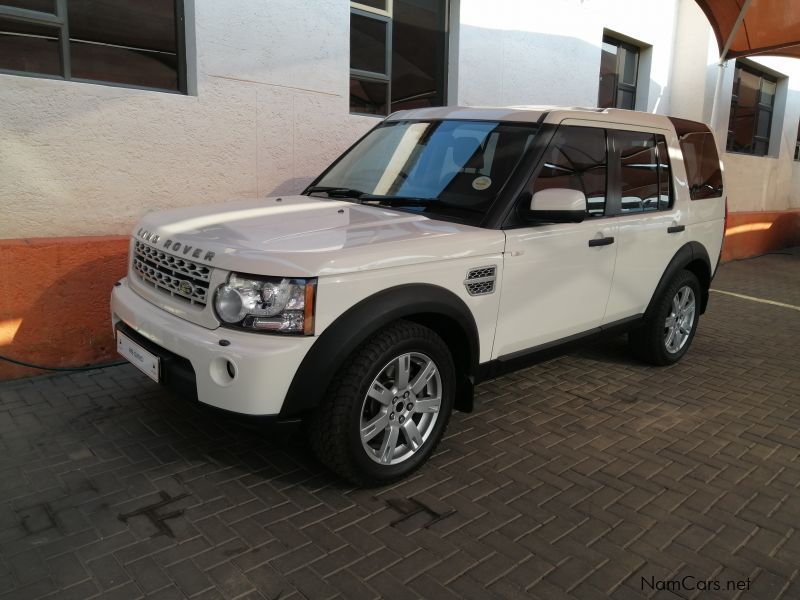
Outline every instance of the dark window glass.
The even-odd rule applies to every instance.
[[[4,6],[10,7],[50,13],[55,13],[55,0],[2,0],[1,4]]]
[[[657,210],[659,206],[659,189],[658,160],[654,135],[644,133],[620,131],[615,133],[620,159],[620,177],[621,213],[627,213]]]
[[[53,75],[58,76],[62,74],[59,46],[59,29],[52,27],[21,22],[0,18],[0,69],[38,74]]]
[[[69,0],[68,7],[70,39],[176,54],[177,49],[175,31],[175,16],[174,3],[170,0],[137,0],[133,3],[129,0]]]
[[[665,210],[671,207],[672,203],[672,183],[670,163],[668,149],[664,136],[658,135],[656,137],[659,170],[658,174],[659,184],[659,197],[658,204],[659,210]]]
[[[446,47],[446,27],[447,11],[445,2],[423,2],[411,0],[393,0],[392,39],[392,111],[444,105],[444,95]]]
[[[383,81],[376,81],[351,77],[350,82],[350,111],[356,113],[383,115],[387,114],[388,83]]]
[[[722,172],[715,141],[707,126],[701,123],[675,118],[671,119],[679,139],[689,186],[691,199],[696,200],[717,197],[721,197],[723,193]]]
[[[638,74],[639,48],[608,36],[604,36],[602,44],[600,75],[598,98],[598,108],[609,108],[613,107],[633,110],[635,108],[636,88]]]
[[[354,0],[359,4],[364,5],[380,10],[387,11],[387,0]]]
[[[87,80],[177,91],[184,89],[181,42],[179,16],[182,10],[181,0],[66,0],[67,13],[65,18],[70,37],[67,56],[61,56],[62,49],[57,41],[62,33],[62,25],[49,25],[44,21],[35,25],[25,24],[9,16],[0,27],[0,69],[65,76],[69,79]],[[53,0],[8,1],[0,0],[0,5],[31,8],[41,11],[53,10]],[[8,40],[8,31],[38,37],[38,40]],[[30,32],[32,26],[42,31]]]
[[[351,85],[350,112],[383,115],[400,110],[445,105],[448,0],[394,0],[390,3],[382,2],[361,2],[353,0],[351,14],[350,49]],[[388,15],[372,11],[368,7],[388,10]]]
[[[777,83],[775,78],[746,65],[737,62],[732,90],[731,106],[728,129],[727,150],[763,156],[768,153],[775,96],[777,89]]]
[[[151,52],[106,45],[72,41],[70,43],[73,77],[78,78],[145,87],[151,87],[165,89],[176,89],[177,58],[175,54]]]
[[[351,26],[350,37],[351,51],[350,68],[358,70],[384,74],[388,74],[386,55],[388,26],[387,21],[365,16],[355,13],[351,13]]]
[[[605,215],[607,166],[606,134],[604,129],[572,126],[561,126],[546,150],[541,169],[533,182],[532,193],[551,188],[564,188],[578,190],[585,194],[587,201],[587,211],[589,215],[599,217]]]

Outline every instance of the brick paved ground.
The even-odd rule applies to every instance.
[[[475,413],[456,415],[440,451],[418,475],[394,488],[356,491],[329,476],[309,455],[295,431],[255,429],[171,397],[129,366],[0,384],[0,598],[296,598],[581,598],[800,598],[800,433],[799,311],[715,293],[687,360],[666,370],[633,364],[621,340],[614,340],[481,386]],[[800,305],[800,254],[769,256],[724,266],[713,287]],[[722,582],[719,592],[654,592],[641,582],[685,577]],[[725,591],[727,580],[749,580],[750,591]]]

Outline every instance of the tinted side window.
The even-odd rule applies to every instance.
[[[605,216],[607,167],[606,133],[605,129],[573,126],[561,126],[546,150],[541,169],[532,184],[532,193],[551,188],[564,188],[578,190],[586,195],[588,216]]]
[[[721,197],[723,193],[723,187],[721,166],[714,138],[706,125],[696,122],[672,118],[672,122],[678,135],[686,169],[691,200]]]
[[[672,183],[671,170],[667,145],[664,136],[660,135],[656,135],[659,175],[659,199],[658,204],[659,210],[666,210],[672,206]]]
[[[655,210],[659,209],[659,174],[658,159],[654,134],[620,131],[615,133],[617,147],[620,159],[620,178],[621,210],[622,214]]]

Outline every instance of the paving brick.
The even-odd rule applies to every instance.
[[[630,359],[623,339],[614,339],[478,386],[475,412],[454,415],[445,440],[427,465],[408,480],[380,490],[354,490],[318,466],[295,431],[269,433],[170,395],[128,366],[0,383],[0,595],[1,599],[139,598],[259,599],[346,598],[611,598],[615,600],[678,597],[644,592],[640,577],[694,576],[736,580],[752,578],[752,597],[789,599],[798,596],[800,485],[800,377],[796,365],[800,317],[795,311],[712,293],[708,310],[686,359],[667,369],[650,368]],[[722,265],[713,287],[800,305],[799,252]],[[175,503],[168,533],[143,516],[121,521],[118,515],[158,500],[160,491],[190,496]],[[424,513],[391,526],[400,515],[386,500],[415,498],[438,511],[456,512],[428,529]],[[708,592],[707,597],[729,599],[735,596]]]

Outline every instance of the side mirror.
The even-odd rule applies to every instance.
[[[530,200],[530,209],[525,216],[529,220],[541,222],[582,222],[586,216],[587,206],[586,197],[581,191],[563,188],[553,188],[536,192]]]

